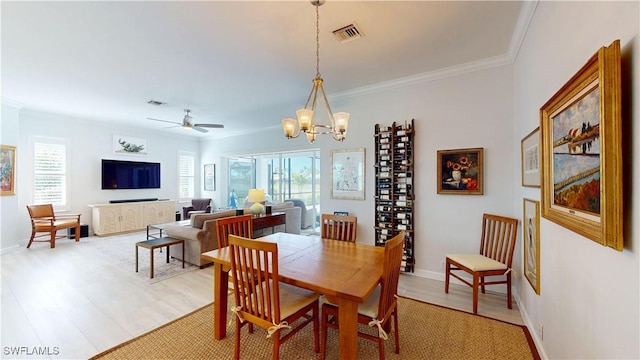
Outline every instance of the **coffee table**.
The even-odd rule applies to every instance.
[[[182,251],[184,255],[184,240],[180,239],[176,239],[168,237],[162,237],[136,243],[136,272],[138,272],[138,248],[141,247],[146,248],[150,250],[150,278],[154,278],[154,258],[153,249],[165,247],[167,248],[166,255],[166,263],[169,263],[170,259],[170,245],[182,244]],[[185,262],[183,256],[182,264],[182,268],[184,268]]]

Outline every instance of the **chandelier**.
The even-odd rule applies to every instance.
[[[317,135],[330,134],[336,141],[343,141],[346,137],[350,113],[343,112],[333,113],[327,99],[323,85],[323,80],[320,74],[319,67],[319,6],[323,5],[326,0],[312,0],[310,3],[316,7],[316,76],[313,80],[313,86],[304,107],[296,111],[297,120],[292,118],[286,118],[282,119],[282,125],[285,136],[289,139],[296,138],[302,133],[306,134],[307,140],[312,144],[315,140]],[[329,120],[329,124],[318,124],[316,121],[316,107],[319,95],[319,91],[326,108]]]

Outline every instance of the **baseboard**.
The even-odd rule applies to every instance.
[[[15,245],[0,249],[0,255],[1,255],[13,252],[20,248],[21,246],[21,244],[20,243]]]

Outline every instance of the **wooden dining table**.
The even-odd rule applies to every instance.
[[[278,243],[279,281],[317,292],[326,296],[329,301],[339,306],[339,346],[341,359],[357,359],[357,316],[358,304],[364,302],[377,286],[382,274],[384,248],[374,246],[287,233],[275,233],[255,240]],[[229,247],[202,253],[202,258],[214,262],[214,339],[222,339],[226,336],[228,289],[228,271],[231,267]]]

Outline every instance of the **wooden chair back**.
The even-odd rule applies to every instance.
[[[237,311],[240,317],[265,329],[281,322],[280,315],[280,301],[278,275],[278,254],[277,243],[258,241],[229,234],[229,243],[231,259],[231,268],[233,276],[235,304],[241,308]]]
[[[247,238],[253,238],[253,233],[251,215],[244,215],[221,218],[217,220],[217,230],[218,248],[222,248],[228,246],[228,239],[229,235],[235,235]]]
[[[35,220],[42,218],[55,218],[55,216],[52,204],[45,204],[41,205],[27,205],[28,212],[33,224]]]
[[[401,264],[403,253],[403,248],[405,236],[405,231],[401,232],[385,243],[383,266],[383,272],[381,280],[381,286],[380,301],[378,311],[378,318],[379,320],[388,318],[391,313],[396,306],[397,302],[397,294]]]
[[[517,235],[517,219],[495,215],[487,214],[483,214],[482,236],[480,246],[480,254],[507,265],[508,268],[511,268]]]
[[[321,214],[321,237],[327,239],[331,239],[352,242],[356,242],[357,216],[351,216],[335,215],[327,214]]]

